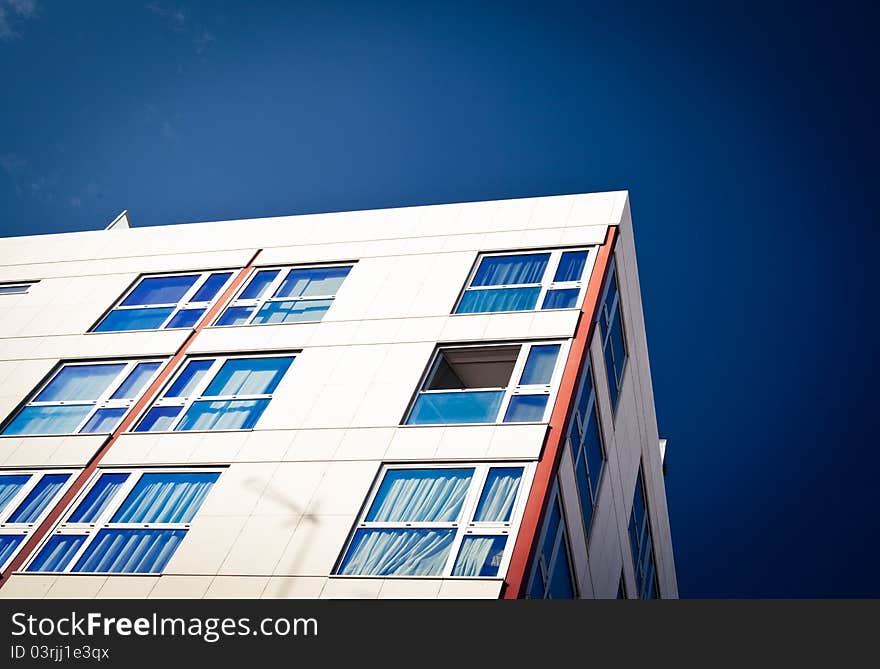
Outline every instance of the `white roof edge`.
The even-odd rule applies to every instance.
[[[315,216],[339,214],[376,212],[390,210],[413,209],[435,207],[443,207],[500,202],[509,202],[557,198],[572,198],[595,195],[600,196],[617,195],[611,218],[604,225],[617,225],[622,215],[623,208],[629,196],[629,190],[613,190],[611,191],[599,191],[580,193],[571,193],[548,195],[528,196],[513,198],[503,198],[479,200],[442,202],[427,204],[423,204],[328,211],[309,212],[239,219],[221,219],[205,221],[195,221],[165,224],[161,226],[137,226],[139,230],[155,227],[168,227],[178,225],[192,225],[218,223],[234,223],[294,218],[300,216]]]
[[[665,461],[665,456],[667,448],[667,439],[661,438],[659,441],[659,446],[661,459],[661,463]]]

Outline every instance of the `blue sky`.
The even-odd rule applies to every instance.
[[[877,142],[875,93],[877,42],[870,33],[875,17],[839,2],[834,13],[796,12],[769,2],[728,8],[628,3],[228,2],[67,2],[0,0],[0,236],[99,229],[127,208],[135,226],[618,189],[630,189],[660,429],[669,440],[667,487],[682,596],[878,596],[876,515],[879,462],[875,425],[877,315],[872,298],[876,213],[872,200]]]

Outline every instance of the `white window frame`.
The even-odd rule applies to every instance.
[[[0,574],[4,571],[27,542],[28,538],[43,521],[71,486],[76,478],[77,470],[71,469],[13,469],[7,470],[0,470],[0,475],[4,476],[15,475],[30,475],[29,479],[0,512],[0,535],[24,536],[22,540],[4,563],[0,564]],[[10,523],[6,520],[12,515],[44,476],[51,474],[67,474],[68,478],[53,498],[48,503],[34,522],[30,523]]]
[[[460,424],[475,425],[498,424],[537,424],[549,421],[563,373],[572,340],[553,339],[501,342],[440,345],[436,348],[402,422],[402,426],[417,427],[432,425],[456,425]],[[480,388],[423,390],[432,381],[441,352],[455,349],[504,347],[521,346],[511,376],[511,382],[505,387],[492,387]],[[430,424],[426,423],[412,424],[407,423],[419,397],[424,394],[435,394],[460,392],[495,391],[505,391],[495,422],[486,423],[446,423]],[[549,384],[519,384],[532,346],[559,345],[560,348]],[[504,420],[512,397],[521,395],[547,395],[548,399],[544,411],[541,421],[522,421],[505,423]]]
[[[26,282],[18,282],[0,283],[0,296],[7,295],[16,295],[27,294],[31,287],[38,281],[28,281]]]
[[[349,267],[349,275],[354,266],[355,262],[334,262],[317,264],[299,265],[284,265],[260,267],[255,267],[239,288],[234,296],[224,307],[211,324],[212,327],[246,327],[264,325],[278,325],[284,323],[262,323],[254,324],[253,321],[267,302],[274,302],[307,301],[328,300],[334,303],[337,294],[281,297],[275,297],[275,294],[290,272],[294,270],[321,269],[329,269],[339,267]],[[278,274],[268,285],[257,298],[240,299],[240,295],[246,290],[258,273],[278,270]],[[229,308],[246,308],[253,307],[252,312],[244,323],[240,323],[236,325],[219,325],[218,322]],[[321,322],[320,321],[298,321],[295,323],[310,322]],[[343,285],[348,276],[343,279]]]
[[[346,541],[333,572],[333,578],[384,578],[429,579],[448,578],[468,580],[503,579],[507,571],[535,472],[535,463],[509,461],[442,463],[425,461],[400,464],[386,464],[380,469],[355,525]],[[474,471],[457,519],[453,522],[407,522],[365,521],[389,470],[419,470],[470,469]],[[456,530],[442,573],[433,575],[376,575],[344,574],[339,573],[356,534],[359,529],[452,529]],[[474,518],[490,469],[521,468],[523,471],[509,520],[505,522],[474,522]],[[502,560],[495,576],[456,576],[452,574],[463,540],[467,536],[507,536]]]
[[[21,437],[32,436],[54,436],[46,433],[31,435],[24,434],[16,435],[2,435],[3,432],[25,408],[33,406],[91,406],[92,408],[72,432],[54,433],[58,435],[77,435],[100,409],[126,409],[117,426],[125,419],[129,411],[145,392],[129,399],[110,399],[114,393],[139,363],[159,362],[159,366],[145,386],[145,390],[158,377],[167,363],[169,358],[155,357],[129,359],[108,359],[80,361],[63,361],[29,396],[29,400],[16,409],[2,424],[0,435]],[[110,365],[113,364],[124,364],[123,368],[100,396],[95,400],[36,401],[35,398],[66,368],[70,367],[100,365]],[[110,434],[107,432],[89,432],[84,435]]]
[[[163,330],[176,316],[181,311],[192,309],[204,309],[204,313],[200,316],[192,326],[171,328],[175,330],[186,330],[197,326],[205,317],[211,306],[217,302],[242,268],[220,268],[222,269],[182,271],[147,274],[141,274],[118,299],[97,321],[88,333],[104,334],[115,332],[138,332]],[[121,305],[131,293],[146,279],[159,278],[198,275],[197,279],[181,298],[178,302],[155,304]],[[112,312],[129,310],[169,308],[173,309],[158,328],[134,330],[109,330],[101,332],[96,330]],[[229,272],[229,276],[210,301],[191,302],[191,300],[212,274],[220,274]]]
[[[83,488],[67,507],[60,520],[32,553],[23,568],[26,572],[52,537],[60,535],[77,536],[87,536],[62,571],[47,571],[31,572],[37,574],[69,573],[84,574],[104,574],[116,572],[72,572],[74,567],[100,532],[105,529],[131,530],[140,529],[169,530],[183,530],[188,533],[192,523],[112,523],[111,519],[126,500],[143,474],[190,473],[223,473],[226,467],[176,467],[118,468],[109,467],[97,469]],[[129,475],[127,479],[95,520],[88,523],[73,523],[66,520],[71,516],[97,483],[102,474],[118,474],[125,473]],[[146,575],[147,572],[121,575]],[[148,572],[152,574],[158,574],[163,572]]]
[[[581,309],[599,246],[588,246],[563,248],[528,249],[498,252],[484,252],[479,254],[468,276],[463,289],[454,306],[452,314],[462,316],[492,313],[518,313],[530,311],[555,311],[567,309]],[[484,258],[543,254],[548,252],[550,256],[540,283],[516,284],[503,284],[487,286],[471,286]],[[534,307],[529,310],[519,310],[459,313],[458,309],[467,292],[473,290],[490,290],[541,287]],[[563,252],[586,251],[588,255],[579,281],[555,282],[554,280]],[[548,292],[554,290],[572,289],[577,287],[579,291],[574,307],[542,309],[542,305]]]
[[[576,569],[572,554],[570,534],[568,529],[565,508],[559,488],[558,480],[556,481],[550,497],[550,502],[542,520],[542,525],[537,544],[538,549],[535,554],[526,591],[530,594],[535,575],[540,571],[544,586],[544,591],[542,599],[546,599],[552,579],[554,566],[560,550],[565,550],[568,562],[570,582],[574,600],[579,598]],[[545,556],[543,551],[549,526],[547,522],[550,512],[550,507],[555,504],[561,515],[556,537],[554,537],[551,555]]]
[[[215,396],[202,395],[227,360],[291,357],[295,359],[300,355],[300,351],[275,352],[271,353],[249,354],[203,354],[188,356],[183,360],[156,397],[132,423],[129,432],[134,433],[137,427],[151,409],[158,407],[183,407],[168,430],[150,430],[136,433],[141,434],[158,434],[176,432],[244,432],[254,428],[207,430],[191,430],[181,431],[175,430],[191,406],[198,401],[261,400],[272,400],[275,394],[250,394]],[[213,360],[212,365],[194,388],[191,395],[183,397],[165,397],[165,393],[172,387],[189,363],[196,360]]]

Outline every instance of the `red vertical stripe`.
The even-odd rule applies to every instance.
[[[0,589],[8,581],[8,577],[19,569],[52,528],[70,503],[81,491],[98,466],[101,460],[120,436],[129,429],[135,420],[154,398],[170,376],[177,368],[186,355],[189,347],[195,338],[208,324],[212,322],[245,281],[260,253],[258,250],[203,318],[194,328],[159,374],[113,432],[109,436],[103,445],[91,458],[85,468],[39,526],[31,535],[0,578]]]
[[[549,427],[530,492],[504,584],[503,599],[514,599],[523,597],[528,583],[527,570],[532,560],[542,517],[556,474],[565,439],[565,427],[573,409],[578,380],[588,355],[588,347],[596,318],[601,292],[610,263],[617,234],[617,227],[610,226],[604,243],[599,248],[587,289],[582,308],[549,423]]]

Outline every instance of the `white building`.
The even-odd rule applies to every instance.
[[[627,192],[603,193],[129,229],[125,217],[106,230],[1,239],[0,251],[0,597],[149,597],[354,598],[677,597],[677,589]]]

